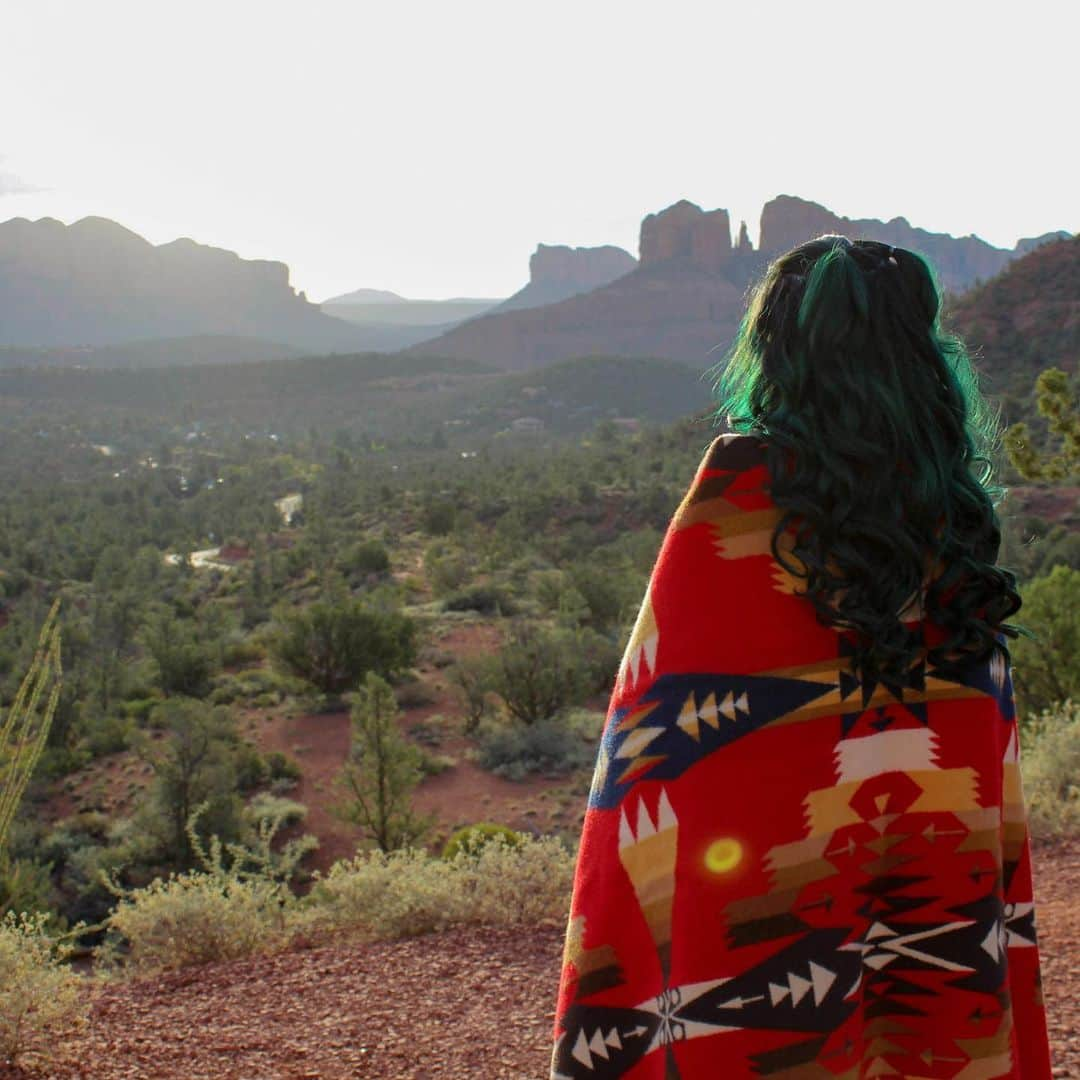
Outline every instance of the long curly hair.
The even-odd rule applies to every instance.
[[[1004,621],[1021,607],[1013,573],[996,565],[1001,536],[995,508],[1004,491],[993,483],[992,461],[1000,441],[998,418],[987,406],[963,343],[940,327],[941,292],[930,265],[916,253],[875,242],[824,235],[775,259],[753,294],[736,340],[717,378],[718,413],[737,431],[757,433],[766,440],[772,499],[783,512],[771,539],[774,558],[806,586],[800,590],[814,606],[819,622],[851,633],[854,668],[863,676],[904,685],[924,656],[942,671],[989,658],[996,649],[1008,660],[1006,640],[1019,630]],[[923,618],[942,628],[941,641],[928,650],[922,631]]]

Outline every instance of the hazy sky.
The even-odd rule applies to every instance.
[[[111,217],[158,243],[181,236],[290,264],[293,284],[315,300],[359,287],[387,288],[411,297],[507,296],[526,281],[528,257],[537,244],[619,244],[635,254],[641,217],[685,197],[708,209],[725,206],[755,234],[762,202],[782,192],[814,199],[847,216],[906,217],[915,225],[959,235],[973,233],[1002,246],[1055,228],[1080,229],[1076,61],[1080,5],[1053,0],[1006,4],[977,0],[701,2],[609,0],[380,0],[256,0],[4,0],[0,23],[0,218],[53,216],[68,222],[91,213]]]

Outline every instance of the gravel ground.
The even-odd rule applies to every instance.
[[[462,930],[396,943],[358,943],[343,939],[285,953],[113,984],[100,989],[89,1030],[74,1048],[71,1065],[36,1074],[0,1068],[3,1080],[44,1076],[64,1080],[336,1080],[347,1078],[497,1080],[543,1080],[546,1076],[563,928],[549,926],[524,930]],[[1036,851],[1037,890],[1045,988],[1055,1054],[1054,1077],[1080,1078],[1080,840]]]

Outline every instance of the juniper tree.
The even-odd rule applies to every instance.
[[[412,806],[411,796],[421,778],[421,756],[419,750],[409,742],[399,725],[399,712],[393,690],[387,682],[370,672],[357,692],[352,710],[352,742],[349,760],[340,776],[350,799],[343,809],[346,818],[362,827],[369,838],[385,853],[406,846],[421,838],[431,825],[430,820],[417,815]]]

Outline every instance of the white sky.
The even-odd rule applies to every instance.
[[[906,217],[915,225],[1011,246],[1017,238],[1060,228],[1079,230],[1076,45],[1080,38],[1080,5],[1059,0],[946,0],[770,1],[602,0],[292,0],[4,0],[0,13],[0,218],[108,216],[159,243],[179,236],[290,264],[293,283],[315,300],[360,287],[387,288],[411,297],[505,296],[522,286],[535,244],[621,245],[636,255],[640,218],[683,197],[747,220],[754,237],[762,202],[782,192],[814,199],[847,216]]]

